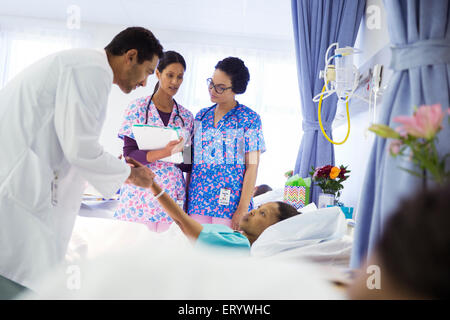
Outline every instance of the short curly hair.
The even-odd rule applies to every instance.
[[[249,71],[242,60],[236,57],[228,57],[216,63],[215,69],[218,69],[226,73],[231,79],[232,87],[232,91],[237,94],[241,94],[245,92],[249,81],[250,77]]]

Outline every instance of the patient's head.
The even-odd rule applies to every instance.
[[[385,225],[384,231],[377,245],[375,252],[368,260],[367,265],[362,268],[361,274],[350,289],[349,294],[351,298],[362,299],[408,299],[412,298],[429,299],[444,299],[450,297],[450,278],[449,274],[450,266],[450,184],[446,187],[433,190],[422,190],[401,202],[396,210]],[[364,271],[368,265],[378,265],[381,273],[381,289],[368,290],[366,283],[368,276]]]
[[[240,224],[240,228],[247,237],[252,244],[261,234],[265,229],[274,224],[278,222],[299,214],[299,212],[292,206],[280,201],[275,202],[269,202],[260,206],[256,209],[252,210],[242,217]]]

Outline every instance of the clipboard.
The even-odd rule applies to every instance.
[[[180,128],[160,127],[152,125],[138,124],[133,124],[132,129],[135,139],[140,150],[154,150],[164,148],[168,142],[179,139],[180,135]],[[184,162],[183,161],[183,157],[181,152],[180,152],[159,160],[167,162],[180,163]]]

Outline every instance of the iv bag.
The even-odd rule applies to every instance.
[[[352,47],[346,47],[344,48],[340,48],[335,50],[336,57],[335,58],[335,71],[336,75],[335,86],[336,93],[339,99],[344,99],[352,92],[354,84],[354,77],[353,54],[354,52]]]

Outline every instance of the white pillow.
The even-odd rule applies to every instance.
[[[284,188],[280,188],[265,193],[260,195],[253,198],[254,207],[256,208],[264,204],[269,202],[284,201]],[[313,202],[298,210],[300,212],[305,212],[310,211],[317,210],[317,207],[314,202]]]
[[[273,190],[260,195],[253,198],[254,207],[256,208],[261,205],[270,202],[279,201],[283,201],[284,193],[284,186],[283,188],[275,189]]]
[[[315,203],[313,202],[304,207],[297,210],[299,212],[304,213],[318,210],[318,209]]]
[[[279,222],[267,228],[251,246],[251,256],[267,257],[291,249],[308,246],[335,239],[339,239],[345,236],[347,228],[347,223],[344,215],[339,207],[330,207],[306,212]]]

